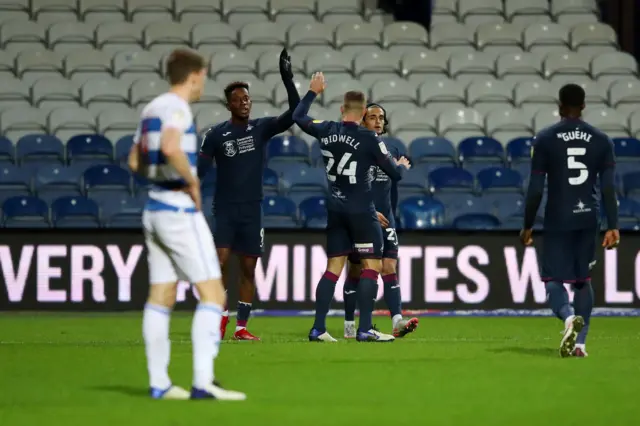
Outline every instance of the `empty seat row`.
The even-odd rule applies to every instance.
[[[125,194],[107,193],[102,197],[63,196],[49,202],[32,196],[18,196],[7,198],[0,203],[0,224],[9,227],[48,227],[52,225],[58,227],[128,227],[139,228],[141,224],[141,213],[147,198],[134,198]],[[520,229],[522,222],[522,197],[509,194],[496,194],[491,197],[460,196],[456,199],[446,198],[442,195],[438,197],[416,196],[405,197],[400,203],[397,211],[399,229],[416,229],[452,227],[458,229]],[[264,226],[268,228],[325,227],[327,218],[326,197],[313,195],[298,202],[283,196],[266,196],[263,202]],[[621,229],[638,229],[640,214],[640,205],[636,200],[623,198],[618,201]]]
[[[492,46],[517,46],[529,51],[544,46],[561,46],[575,50],[585,46],[608,46],[617,47],[617,36],[611,26],[599,23],[587,23],[579,24],[570,29],[560,24],[540,23],[523,26],[505,23],[491,23],[481,25],[475,30],[464,24],[450,23],[435,24],[429,33],[423,26],[409,22],[395,22],[382,27],[374,23],[343,22],[334,27],[326,24],[303,22],[288,26],[272,22],[249,23],[238,30],[225,23],[204,23],[194,24],[168,21],[145,24],[122,22],[107,22],[99,24],[88,22],[59,22],[47,27],[35,21],[11,20],[0,25],[0,47],[6,47],[28,43],[38,43],[53,49],[62,44],[87,44],[101,48],[109,44],[136,44],[149,48],[157,44],[183,45],[198,48],[207,45],[231,45],[243,48],[253,45],[269,45],[294,47],[309,45],[325,45],[340,49],[349,46],[371,45],[386,48],[396,45],[415,45],[434,48],[455,45],[470,45],[482,50]]]
[[[422,50],[401,55],[391,52],[382,52],[365,49],[353,55],[341,52],[327,51],[293,57],[293,67],[298,78],[309,76],[312,72],[322,71],[339,79],[353,77],[369,84],[379,79],[408,79],[414,86],[433,76],[441,77],[462,78],[467,82],[478,76],[492,76],[511,81],[575,78],[581,79],[624,76],[633,78],[638,75],[638,65],[634,57],[624,52],[608,52],[597,55],[592,59],[587,55],[576,53],[551,53],[544,55],[525,53],[506,53],[470,52],[448,55],[436,51]],[[44,76],[63,76],[68,79],[78,80],[75,85],[81,84],[92,78],[116,77],[130,83],[137,78],[162,77],[164,73],[164,56],[151,52],[120,51],[112,56],[97,50],[80,49],[65,55],[45,50],[25,50],[18,53],[0,51],[0,73],[6,73],[24,80],[24,84],[32,84]],[[279,79],[278,60],[280,49],[276,48],[263,53],[257,58],[242,51],[223,51],[213,54],[209,61],[209,76],[218,79],[222,83],[240,79],[265,80],[271,91]]]

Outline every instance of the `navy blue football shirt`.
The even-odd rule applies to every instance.
[[[613,175],[615,160],[612,141],[602,132],[582,120],[576,119],[564,119],[542,131],[535,137],[532,155],[531,178],[527,195],[527,212],[525,212],[525,229],[530,229],[535,219],[529,199],[544,190],[544,177],[547,176],[548,196],[544,217],[544,229],[549,230],[573,230],[597,227],[599,222],[599,200],[597,194],[597,184],[599,176],[603,190],[614,187]],[[609,227],[617,226],[617,218],[611,217],[617,209],[606,205],[607,201],[603,196]]]
[[[380,167],[385,176],[395,181],[400,180],[406,168],[395,164],[384,142],[378,138],[374,132],[365,128],[354,122],[340,122],[315,120],[307,115],[309,109],[316,96],[313,92],[309,91],[303,98],[294,112],[294,119],[303,131],[316,138],[320,143],[327,176],[330,184],[331,193],[328,204],[329,210],[357,213],[375,210],[372,183],[376,176],[376,166]]]

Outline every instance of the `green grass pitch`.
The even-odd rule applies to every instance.
[[[0,319],[0,426],[102,426],[275,425],[279,426],[354,425],[380,426],[425,425],[534,426],[555,424],[589,426],[600,425],[629,426],[638,424],[640,379],[640,321],[634,318],[594,318],[588,347],[589,359],[560,359],[557,354],[561,322],[550,318],[422,318],[420,327],[414,334],[390,344],[362,344],[342,340],[336,344],[307,343],[306,338],[311,318],[252,318],[251,330],[263,338],[263,342],[224,342],[216,366],[217,376],[226,386],[247,392],[248,402],[218,403],[211,401],[154,401],[147,398],[147,379],[139,313],[102,315],[44,314],[3,314]],[[191,381],[190,315],[180,313],[172,318],[172,377],[175,383],[189,388]],[[331,318],[328,330],[336,337],[342,337],[342,319]],[[377,323],[389,332],[390,320],[377,317]]]

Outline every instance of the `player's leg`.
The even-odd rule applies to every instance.
[[[564,357],[569,356],[574,347],[577,336],[583,324],[583,319],[575,315],[569,301],[569,295],[563,283],[573,276],[574,255],[573,248],[573,232],[550,231],[544,233],[543,242],[543,259],[542,278],[545,283],[546,292],[549,305],[554,314],[564,323],[564,328],[560,348],[560,355]]]
[[[149,294],[145,306],[143,316],[143,334],[149,379],[150,396],[155,399],[189,399],[189,392],[182,388],[173,385],[168,373],[171,345],[169,334],[170,328],[170,317],[176,298],[177,277],[171,260],[165,248],[157,238],[154,229],[157,213],[145,212],[143,216],[143,222],[150,280]]]
[[[234,335],[234,339],[239,340],[260,340],[260,338],[250,333],[247,329],[247,323],[249,319],[252,307],[252,302],[255,295],[255,273],[258,257],[252,256],[240,256],[240,270],[241,274],[239,292],[239,300],[237,306],[237,316],[236,329]]]
[[[237,224],[237,234],[231,249],[240,257],[240,275],[239,298],[237,306],[237,320],[234,340],[261,340],[247,330],[247,323],[249,319],[256,290],[255,273],[258,259],[262,256],[264,248],[264,230],[262,226],[262,208],[260,202],[244,204],[238,213]]]
[[[402,314],[401,294],[397,276],[397,251],[393,253],[384,252],[382,262],[382,276],[384,288],[384,299],[390,312],[392,323],[394,337],[401,338],[416,330],[419,324],[419,319],[415,317],[405,320]]]
[[[368,341],[385,342],[394,340],[393,336],[381,333],[375,328],[372,322],[372,317],[378,290],[378,278],[382,269],[383,236],[381,228],[374,211],[370,214],[356,215],[350,217],[350,229],[354,243],[353,250],[361,257],[362,269],[358,286],[358,304],[360,313],[357,337],[357,341]]]
[[[335,291],[336,284],[347,259],[347,255],[337,256],[333,256],[328,253],[327,267],[316,288],[315,314],[313,326],[309,334],[309,341],[337,342],[327,331],[326,326],[326,319]]]
[[[344,330],[344,337],[348,339],[351,338],[355,338],[357,333],[355,321],[355,313],[357,302],[357,285],[359,281],[361,272],[361,265],[359,257],[353,253],[348,256],[348,264],[347,275],[343,289],[343,295],[345,315]]]
[[[580,255],[576,258],[576,276],[579,277],[572,285],[574,292],[574,299],[573,303],[576,315],[581,316],[584,320],[584,326],[577,335],[575,347],[571,354],[578,357],[587,357],[586,340],[590,325],[590,320],[594,303],[594,296],[591,278],[591,270],[595,264],[594,260],[596,243],[595,238],[599,233],[588,230],[584,230],[578,237],[575,248]]]
[[[175,217],[172,235],[166,237],[172,248],[172,259],[179,278],[195,283],[200,297],[193,319],[191,332],[193,351],[193,385],[190,398],[197,399],[243,400],[247,397],[242,393],[223,389],[214,379],[214,361],[218,355],[221,340],[220,327],[226,296],[222,283],[220,267],[212,237],[206,230],[206,218],[199,212]]]
[[[235,233],[235,229],[233,220],[234,212],[230,211],[230,207],[222,208],[216,206],[214,209],[215,222],[214,220],[214,238],[217,254],[222,272],[224,290],[228,289],[228,280],[229,268],[227,268],[231,253],[231,247],[234,241]],[[225,304],[220,327],[221,338],[224,338],[229,319],[229,315],[228,306]]]
[[[327,267],[316,288],[315,297],[315,314],[314,323],[308,337],[309,341],[320,342],[337,342],[327,331],[326,326],[326,319],[335,291],[335,287],[339,277],[343,269],[349,253],[351,253],[352,247],[348,226],[344,222],[341,214],[329,210],[327,223],[326,236]]]
[[[226,295],[228,291],[229,272],[228,263],[230,256],[231,252],[230,248],[217,248],[216,250],[219,261],[220,266],[222,275],[222,283]],[[224,308],[220,328],[221,338],[224,339],[226,333],[226,329],[229,321],[229,313],[227,300],[225,297],[225,301]]]

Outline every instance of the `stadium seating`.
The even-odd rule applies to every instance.
[[[207,86],[200,102],[193,106],[199,131],[228,118],[221,89],[233,79],[250,81],[254,116],[277,115],[287,106],[286,92],[279,80],[277,57],[282,45],[291,51],[296,83],[302,93],[312,72],[325,71],[330,85],[309,113],[317,119],[336,119],[344,91],[358,88],[386,107],[391,122],[385,140],[406,150],[414,166],[399,185],[401,226],[417,229],[448,226],[464,229],[508,229],[521,226],[523,191],[530,169],[532,134],[557,121],[557,88],[570,81],[583,85],[588,95],[585,118],[615,138],[619,193],[637,201],[640,190],[637,165],[640,158],[640,84],[636,59],[619,49],[615,31],[599,21],[595,0],[529,0],[435,1],[431,31],[411,22],[396,22],[356,0],[81,0],[37,1],[0,3],[0,204],[12,200],[1,222],[7,226],[136,226],[147,183],[126,171],[126,162],[143,104],[167,88],[162,67],[167,54],[178,45],[197,49],[210,60]],[[270,226],[322,226],[326,221],[325,207],[321,201],[328,191],[319,144],[295,126],[267,145],[268,169],[264,171],[265,221]],[[623,226],[638,227],[639,212],[625,204]],[[203,196],[211,198],[217,180],[214,171],[203,179]]]

